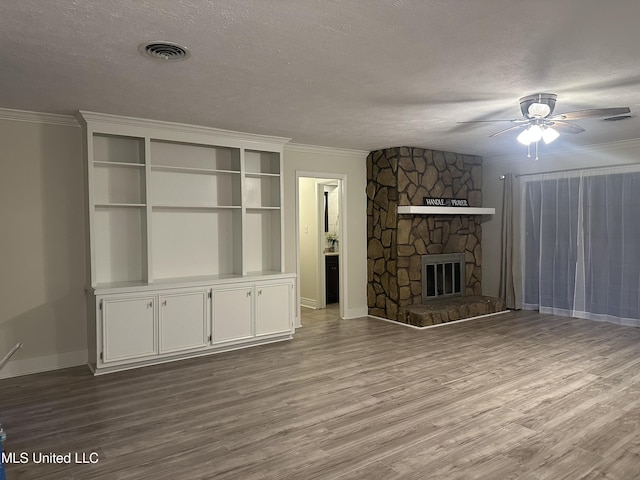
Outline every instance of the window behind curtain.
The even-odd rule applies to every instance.
[[[551,313],[640,326],[640,172],[600,174],[584,172],[580,175],[570,175],[526,181],[523,200],[524,240],[524,308],[537,308],[544,313]]]

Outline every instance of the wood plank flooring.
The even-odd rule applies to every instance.
[[[84,367],[0,381],[0,419],[8,435],[5,449],[12,452],[98,453],[98,464],[7,464],[7,479],[341,479],[409,479],[630,480],[640,478],[640,329],[519,311],[422,331],[373,319],[340,320],[332,309],[325,311],[304,310],[303,326],[291,341],[93,378]]]

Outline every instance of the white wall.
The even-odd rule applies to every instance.
[[[528,158],[524,154],[519,156],[483,160],[483,206],[496,208],[496,214],[482,225],[483,229],[482,249],[483,253],[483,294],[497,296],[499,284],[502,210],[502,198],[503,186],[499,176],[506,173],[519,174],[537,173],[591,167],[640,163],[640,140],[618,142],[598,145],[587,148],[574,148],[569,150],[545,153],[541,154],[538,161]]]
[[[319,253],[318,238],[319,234],[318,229],[316,185],[318,180],[312,178],[299,178],[299,212],[300,222],[299,226],[300,270],[300,295],[302,305],[315,308],[319,304],[318,294],[318,257]]]
[[[85,275],[84,187],[80,127],[72,126],[0,119],[0,251],[2,255],[0,263],[0,358],[19,341],[25,345],[0,373],[0,378],[86,363]],[[61,123],[72,123],[68,117],[62,117]],[[52,115],[44,118],[56,120]]]
[[[341,301],[347,319],[367,315],[366,285],[367,279],[366,196],[365,192],[366,182],[366,160],[367,152],[295,145],[286,145],[284,152],[284,199],[286,207],[285,212],[285,268],[287,272],[296,272],[296,263],[295,196],[296,171],[338,174],[346,174],[346,208],[344,213],[346,222],[346,241],[340,241],[340,252],[347,252],[346,279],[346,295]]]

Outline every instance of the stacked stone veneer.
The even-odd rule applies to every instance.
[[[467,199],[471,207],[481,207],[482,157],[408,147],[399,147],[371,152],[367,158],[367,177],[368,283],[367,290],[369,314],[394,320],[407,321],[405,306],[422,303],[421,268],[421,254],[465,253],[465,294],[470,295],[481,295],[481,231],[480,216],[462,215],[399,215],[396,207],[406,205],[423,206],[423,197]]]

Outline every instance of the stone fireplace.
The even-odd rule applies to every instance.
[[[367,156],[368,278],[367,294],[369,315],[406,322],[408,306],[423,304],[423,255],[442,254],[460,254],[464,259],[458,271],[459,292],[469,296],[482,295],[481,244],[482,234],[481,215],[436,215],[398,214],[398,206],[422,206],[424,198],[467,199],[470,207],[482,207],[482,158],[477,156],[407,147],[397,147],[372,152]],[[454,267],[444,267],[445,261],[441,270],[443,282],[447,269],[455,283]],[[433,267],[434,280],[438,277],[438,267]]]

